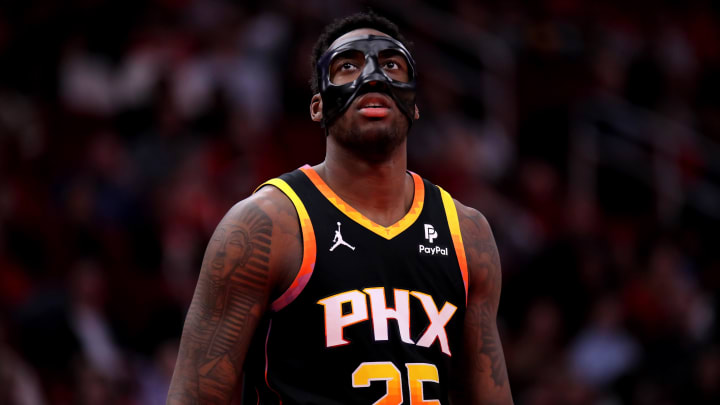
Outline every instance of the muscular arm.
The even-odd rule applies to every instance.
[[[177,361],[168,396],[167,404],[227,404],[231,400],[251,338],[268,305],[274,290],[289,283],[291,268],[296,264],[295,271],[299,268],[300,252],[299,229],[292,204],[276,189],[266,187],[258,193],[234,206],[221,221],[208,244],[194,296],[188,312],[183,331]]]
[[[474,209],[466,207],[456,202],[460,225],[468,263],[469,291],[467,311],[465,316],[464,351],[460,358],[456,375],[457,386],[454,390],[452,398],[454,405],[464,404],[505,405],[513,403],[510,390],[503,351],[497,328],[496,320],[501,288],[501,268],[497,249],[491,229],[484,216]]]

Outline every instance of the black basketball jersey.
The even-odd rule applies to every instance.
[[[411,209],[400,221],[388,227],[376,224],[345,203],[329,188],[312,168],[308,165],[262,184],[276,186],[293,202],[299,218],[303,239],[302,267],[290,288],[273,303],[250,348],[245,365],[244,404],[443,404],[448,403],[451,357],[460,354],[462,343],[462,327],[467,298],[467,266],[454,203],[445,191],[412,173],[415,190]]]

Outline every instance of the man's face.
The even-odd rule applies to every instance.
[[[343,113],[328,126],[328,135],[333,137],[339,142],[355,150],[373,153],[385,153],[393,149],[405,140],[409,127],[408,119],[387,91],[387,82],[371,82],[351,103]],[[362,73],[366,63],[370,63],[363,52],[351,49],[337,54],[329,63],[328,73],[330,82],[334,85],[342,85],[355,81]],[[405,83],[410,79],[411,71],[406,58],[397,50],[387,49],[377,53],[377,64],[388,77],[394,81]],[[389,37],[388,35],[373,29],[359,29],[348,32],[334,41],[327,49],[333,49],[338,45],[358,37],[370,35]],[[311,113],[313,120],[322,121],[322,101],[320,95],[316,93],[311,104]],[[372,90],[377,85],[377,91]],[[415,110],[415,120],[418,114]]]

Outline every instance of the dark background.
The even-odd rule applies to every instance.
[[[63,1],[9,1],[0,6],[0,404],[164,404],[185,312],[190,301],[206,243],[223,214],[265,180],[306,163],[318,164],[324,156],[324,134],[309,118],[309,54],[322,27],[334,18],[370,7],[395,21],[410,40],[420,75],[420,119],[411,130],[408,167],[439,184],[464,203],[481,210],[492,224],[503,262],[504,281],[499,324],[516,404],[720,404],[720,359],[717,318],[720,271],[716,232],[720,217],[720,6],[710,1],[603,1],[576,0],[516,1],[303,1],[85,0]]]

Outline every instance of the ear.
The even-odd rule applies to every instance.
[[[323,118],[323,113],[322,115],[323,108],[322,99],[319,93],[317,93],[311,98],[310,109],[310,115],[312,120],[316,122],[321,122]]]
[[[420,117],[419,110],[417,106],[418,105],[415,105],[414,120],[418,120]]]

